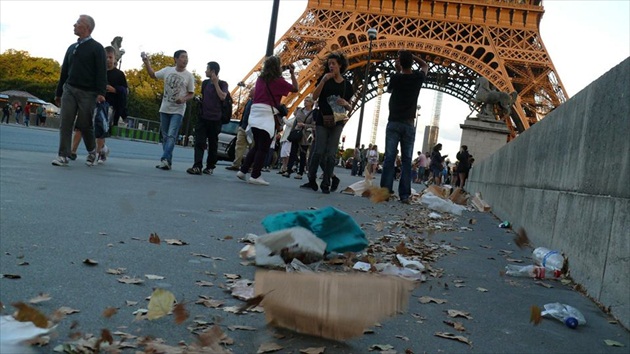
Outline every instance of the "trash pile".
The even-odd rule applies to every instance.
[[[505,274],[509,276],[518,277],[529,277],[537,279],[559,279],[566,273],[567,263],[564,257],[559,252],[550,250],[543,247],[539,247],[533,250],[533,257],[535,264],[522,266],[510,264],[505,267]]]

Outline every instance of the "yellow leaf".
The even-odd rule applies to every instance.
[[[176,300],[174,294],[167,290],[157,288],[152,294],[148,306],[148,313],[147,315],[149,320],[152,320],[160,318],[166,315],[172,311],[174,304]]]

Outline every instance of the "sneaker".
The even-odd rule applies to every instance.
[[[235,171],[239,171],[239,167],[233,166],[226,166],[228,167],[224,167],[228,170]]]
[[[288,178],[290,178],[290,174],[289,172],[285,172],[281,174],[283,175],[281,176]]]
[[[67,166],[68,164],[68,160],[67,158],[62,156],[58,156],[57,158],[52,161],[52,165],[57,166]]]
[[[304,177],[300,174],[296,174],[298,175],[294,176],[294,179],[301,179]]]
[[[335,192],[337,189],[340,183],[340,179],[336,176],[333,176],[331,180],[332,180],[331,183],[330,190],[331,192]]]
[[[202,173],[201,169],[198,167],[191,167],[186,170],[187,173],[193,175],[201,175]]]
[[[157,168],[164,170],[170,170],[171,168],[171,164],[166,160],[161,160],[160,164],[156,165],[156,169]]]
[[[86,159],[86,165],[90,166],[94,166],[95,165],[97,161],[97,157],[96,153],[89,153]]]
[[[71,156],[70,154],[69,159],[73,161],[77,159],[77,154],[75,153],[71,153]]]
[[[323,194],[330,194],[330,191],[328,187],[321,187],[321,190]]]
[[[247,181],[246,174],[240,171],[238,171],[236,175],[240,180]]]
[[[212,175],[213,173],[213,169],[209,168],[205,168],[205,170],[204,168],[202,172],[203,174]]]
[[[316,182],[314,181],[310,181],[304,184],[300,185],[300,188],[309,188],[313,190],[313,191],[317,191],[318,190],[318,186]]]
[[[399,201],[403,204],[407,204],[407,205],[411,204],[411,202],[409,198],[405,198],[407,199],[402,199]]]
[[[101,152],[98,157],[98,163],[100,164],[104,163],[107,159],[109,155],[110,152],[108,147],[106,146],[104,146],[101,150]]]
[[[250,178],[248,181],[248,183],[258,185],[262,185],[266,186],[269,185],[269,182],[265,181],[262,177],[261,175],[260,177],[256,178]]]

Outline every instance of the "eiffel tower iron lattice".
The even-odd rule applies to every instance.
[[[378,96],[379,75],[388,76],[395,71],[394,63],[397,51],[404,48],[423,58],[429,65],[429,73],[422,87],[446,93],[468,104],[472,112],[482,109],[475,99],[475,80],[482,75],[499,91],[518,93],[510,117],[505,121],[512,134],[526,130],[569,98],[544,46],[538,27],[545,11],[540,0],[309,0],[304,13],[275,44],[274,54],[279,56],[285,65],[292,63],[296,66],[300,91],[289,95],[283,100],[292,111],[309,94],[314,91],[317,78],[322,74],[325,56],[332,51],[341,51],[348,57],[349,66],[345,76],[352,81],[356,93],[351,102],[353,106],[350,116],[360,109],[369,44],[366,31],[372,27],[378,29],[378,36],[372,43],[372,54],[365,94],[366,102]],[[255,82],[264,60],[263,57],[244,79],[247,87],[251,87]],[[232,93],[233,97],[245,87],[238,87]]]

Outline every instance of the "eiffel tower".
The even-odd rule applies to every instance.
[[[378,36],[372,43],[372,53],[365,92],[366,102],[378,96],[379,75],[387,76],[395,71],[394,62],[398,50],[404,48],[423,58],[429,65],[429,71],[423,87],[446,93],[468,104],[472,112],[482,109],[474,100],[475,92],[474,84],[477,77],[484,76],[498,91],[519,93],[510,116],[505,121],[512,134],[523,132],[569,98],[541,39],[539,27],[544,11],[541,0],[309,0],[304,13],[275,44],[274,53],[280,57],[284,65],[294,63],[301,91],[289,95],[283,102],[293,110],[310,93],[314,91],[317,78],[322,74],[325,57],[332,51],[341,51],[348,57],[349,65],[346,76],[353,84],[356,93],[353,98],[351,115],[360,109],[370,42],[367,35],[368,28],[377,28]],[[255,83],[264,59],[263,57],[242,81],[249,87]],[[231,92],[234,97],[243,86]],[[239,117],[241,112],[234,113]]]

